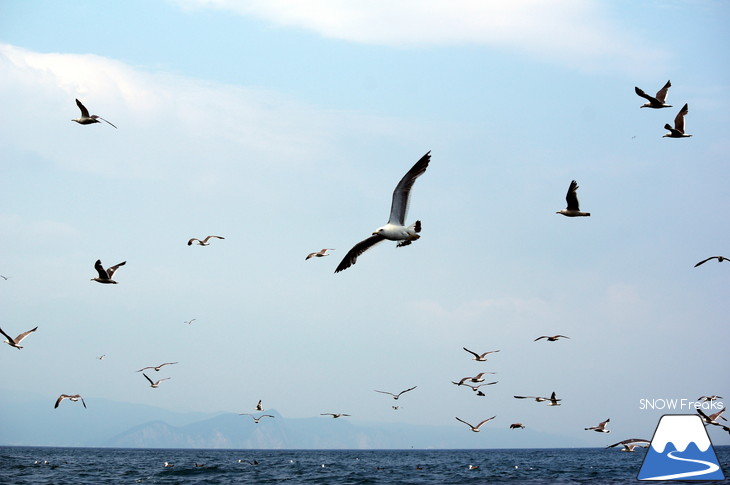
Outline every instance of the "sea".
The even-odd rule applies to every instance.
[[[632,453],[600,448],[459,450],[229,450],[76,448],[50,447],[0,447],[0,485],[116,484],[300,484],[475,484],[618,484],[639,483],[636,478],[646,452],[645,448]],[[730,472],[730,446],[719,446],[714,448],[720,465],[726,477],[725,481],[712,483],[727,483]]]

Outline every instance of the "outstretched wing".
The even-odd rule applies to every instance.
[[[107,120],[98,115],[94,115],[93,118],[98,119],[100,119],[105,122],[109,124],[115,128],[117,128],[116,126]]]
[[[15,343],[18,344],[31,333],[37,330],[38,327],[36,327],[28,331],[22,333],[18,335],[15,339]]]
[[[641,89],[637,87],[635,87],[635,91],[637,95],[644,98],[653,103],[657,101],[656,99],[651,96],[647,94]]]
[[[666,84],[656,93],[656,99],[662,103],[663,105],[665,102],[666,98],[668,91],[668,90],[671,86],[671,82],[668,80]]]
[[[380,235],[373,235],[355,245],[344,257],[337,267],[335,273],[345,270],[356,263],[358,257],[372,246],[386,239]]]
[[[476,429],[479,429],[482,425],[495,418],[497,416],[492,416],[494,417],[488,418],[480,422],[476,427]]]
[[[407,172],[399,182],[393,192],[392,202],[390,215],[388,223],[404,226],[408,209],[409,201],[410,191],[416,179],[424,173],[430,161],[430,150],[415,163],[413,167]]]
[[[111,278],[116,270],[121,266],[125,265],[127,261],[123,261],[125,262],[120,263],[109,268],[105,271],[108,273],[109,278]]]
[[[480,356],[477,353],[470,350],[464,347],[463,346],[463,350],[464,350],[473,355],[477,358]]]
[[[156,384],[144,373],[143,372],[143,376],[148,380],[151,385],[152,385]]]
[[[684,118],[688,111],[688,104],[685,104],[676,116],[674,121],[675,129],[683,134],[685,131],[685,125]]]
[[[467,425],[471,428],[473,428],[473,426],[467,422],[457,417],[455,417],[457,420]]]
[[[94,266],[99,275],[99,278],[104,279],[108,279],[111,277],[110,276],[104,268],[100,260],[97,260]]]
[[[395,396],[395,394],[385,391],[375,390],[373,391],[380,393],[388,394],[392,396]]]
[[[0,332],[10,343],[14,342],[14,339],[11,337],[0,328]],[[16,343],[17,345],[17,342]]]
[[[567,210],[579,211],[579,203],[576,192],[579,187],[576,181],[572,180],[566,195]]]
[[[89,112],[85,106],[77,99],[76,98],[76,103],[79,108],[81,112],[82,118],[88,118],[89,116]]]
[[[418,386],[414,386],[410,388],[402,391],[397,395],[399,396],[416,388]]]

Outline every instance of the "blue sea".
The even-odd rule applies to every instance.
[[[522,484],[634,484],[645,453],[645,449],[632,453],[621,452],[615,449],[580,448],[574,449],[446,450],[224,450],[0,447],[0,483],[16,485],[65,484],[221,484],[236,483],[259,484],[281,483],[352,484],[416,484],[501,483]],[[720,464],[726,476],[730,475],[730,446],[714,447]],[[164,467],[165,461],[174,466]]]

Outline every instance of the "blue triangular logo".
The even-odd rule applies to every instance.
[[[637,476],[638,480],[646,480],[719,481],[725,478],[701,418],[697,415],[687,414],[683,415],[666,415],[662,416],[653,435],[649,449],[646,454],[641,468]]]

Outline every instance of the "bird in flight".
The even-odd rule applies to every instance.
[[[102,120],[109,124],[115,128],[117,128],[114,124],[97,115],[90,115],[88,109],[76,98],[76,103],[79,108],[81,112],[81,116],[79,118],[70,120],[83,125],[91,124],[100,122],[97,120]]]
[[[566,196],[567,208],[556,212],[557,214],[561,214],[569,217],[590,216],[590,213],[586,212],[581,212],[579,207],[579,203],[577,195],[577,190],[579,187],[576,181],[574,179],[570,184]]]
[[[610,418],[594,426],[585,428],[583,429],[586,430],[592,430],[598,432],[606,433],[610,433],[610,430],[606,429],[607,424],[610,420]]]
[[[702,396],[698,398],[699,403],[700,402],[704,402],[707,401],[711,402],[718,399],[723,399],[723,397],[721,396],[716,395],[712,395],[710,396]]]
[[[266,414],[261,415],[258,417],[256,417],[248,413],[239,413],[239,415],[247,415],[251,416],[255,424],[258,424],[261,419],[265,417],[275,418],[275,416]]]
[[[392,395],[393,399],[398,400],[401,395],[412,390],[416,388],[418,386],[415,386],[408,389],[402,391],[397,394],[394,394],[390,392],[377,390],[374,390],[375,392],[387,394]]]
[[[486,357],[488,354],[493,353],[500,352],[500,350],[490,351],[485,352],[481,354],[479,354],[468,349],[464,347],[462,349],[474,356],[472,360],[478,361],[482,362],[487,360]]]
[[[658,91],[654,97],[651,96],[645,93],[641,88],[635,87],[636,94],[648,100],[649,101],[639,108],[649,108],[658,109],[662,108],[673,107],[665,103],[668,92],[668,90],[671,86],[671,82],[667,80],[667,83]]]
[[[207,242],[212,238],[216,238],[222,240],[226,238],[219,236],[214,235],[210,235],[201,240],[197,238],[193,238],[189,239],[187,245],[190,246],[196,241],[198,245],[203,246],[207,246],[211,243]]]
[[[24,332],[13,338],[0,328],[0,333],[6,337],[5,343],[20,350],[24,347],[19,345],[22,340],[26,338],[29,334],[36,331],[38,327],[36,327],[28,331]]]
[[[509,429],[524,429],[525,427],[525,425],[521,423],[512,423],[514,424],[510,424]]]
[[[157,366],[151,366],[145,367],[135,372],[141,372],[147,369],[153,369],[156,371],[160,371],[161,368],[166,365],[171,365],[178,364],[178,362],[166,362],[168,363],[164,363]]]
[[[68,399],[73,402],[77,402],[80,400],[85,408],[87,407],[86,406],[85,402],[82,397],[78,394],[74,395],[61,394],[58,398],[55,403],[54,408],[58,408],[59,404],[65,399]]]
[[[259,400],[255,408],[256,411],[263,411],[262,400]]]
[[[486,374],[495,374],[492,372],[479,372],[476,376],[470,377],[464,377],[458,382],[451,381],[457,385],[463,385],[467,381],[471,382],[476,383],[484,382],[485,380],[483,376]],[[492,382],[490,383],[484,385],[496,384],[498,382]]]
[[[319,415],[326,415],[331,416],[336,419],[344,416],[350,416],[349,414],[341,413],[322,413]]]
[[[670,132],[664,135],[662,137],[677,138],[691,137],[693,135],[685,133],[685,123],[684,118],[688,113],[688,104],[685,104],[676,116],[674,122],[674,127],[673,127],[667,123],[663,127]]]
[[[533,341],[537,341],[541,339],[546,339],[551,342],[556,341],[560,338],[569,338],[567,339],[571,338],[563,335],[555,335],[553,336],[540,336]]]
[[[405,220],[408,209],[411,189],[416,179],[425,172],[430,161],[430,150],[415,163],[413,167],[407,172],[399,182],[393,192],[391,209],[388,223],[374,231],[371,236],[355,245],[345,256],[336,268],[335,273],[345,270],[356,263],[358,257],[372,246],[384,240],[398,241],[397,247],[405,246],[420,238],[421,224],[419,220],[409,226],[405,226]]]
[[[703,260],[694,265],[694,267],[697,267],[712,259],[717,259],[719,263],[720,262],[726,261],[730,261],[730,258],[728,258],[721,256],[714,256]]]
[[[497,416],[492,417],[484,420],[479,423],[475,426],[463,420],[458,417],[456,417],[457,420],[469,426],[473,432],[478,432],[480,431],[480,427],[489,421],[495,418]]]
[[[634,452],[636,447],[646,448],[650,445],[650,441],[642,439],[628,439],[613,444],[606,447],[606,448],[610,448],[615,447],[620,445],[623,447],[620,451],[629,452]],[[640,446],[644,444],[646,446]]]
[[[556,399],[556,393],[552,391],[551,397],[524,396],[519,396],[515,395],[514,398],[521,399],[533,399],[537,402],[542,402],[549,401],[548,405],[553,406],[560,406],[559,402],[561,399]]]
[[[113,275],[119,267],[125,265],[126,261],[123,262],[105,269],[104,268],[100,260],[97,260],[94,266],[99,276],[91,279],[91,281],[96,281],[100,283],[109,284],[117,284],[117,282],[112,279]]]
[[[316,258],[327,256],[329,256],[328,251],[331,251],[335,249],[329,248],[324,248],[319,251],[310,253],[306,256],[305,260],[307,260],[313,257],[318,257]]]
[[[150,385],[150,387],[155,388],[157,388],[160,384],[162,381],[172,379],[170,378],[163,378],[159,380],[155,381],[154,381],[147,376],[147,375],[143,373],[143,376],[149,381]]]

